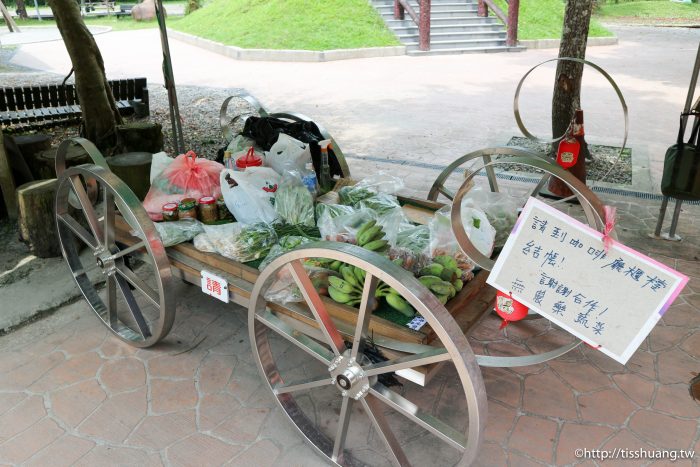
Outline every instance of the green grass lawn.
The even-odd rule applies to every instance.
[[[87,26],[107,26],[116,31],[133,30],[139,29],[158,28],[157,21],[135,21],[129,17],[125,17],[118,19],[115,17],[105,17],[101,18],[85,18],[85,22]],[[20,29],[24,26],[56,26],[55,20],[44,20],[40,21],[35,19],[23,20],[16,19],[15,21]],[[167,18],[167,25],[181,20],[181,18]],[[0,21],[0,25],[4,28],[4,23]]]
[[[595,13],[602,19],[609,20],[633,18],[639,20],[651,20],[655,22],[667,20],[670,22],[690,22],[700,20],[700,4],[696,3],[686,4],[676,3],[668,1],[636,1],[616,4],[612,3],[602,5],[600,9]]]
[[[374,8],[365,0],[210,0],[205,6],[172,25],[174,29],[226,44],[247,48],[313,50],[324,50],[398,45],[398,41],[388,29]]]
[[[540,39],[560,39],[561,37],[563,23],[565,2],[562,0],[523,0],[520,2],[518,27],[518,37],[521,40]],[[594,16],[591,20],[589,32],[589,37],[601,37],[612,36],[613,34],[601,25]],[[504,12],[508,11],[504,0],[495,0]]]

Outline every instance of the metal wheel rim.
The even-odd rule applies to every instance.
[[[243,117],[239,114],[232,118],[234,119],[228,118],[227,112],[230,101],[235,98],[239,98],[248,102],[261,117],[268,116],[268,113],[257,99],[251,95],[247,94],[228,96],[223,102],[219,114],[219,121],[221,130],[224,137],[227,142],[231,142],[234,138],[233,127],[233,122]]]
[[[428,194],[427,199],[431,201],[437,201],[440,194],[453,201],[455,194],[444,186],[446,180],[460,167],[464,164],[480,157],[483,159],[489,184],[492,192],[499,192],[497,178],[492,166],[486,165],[492,161],[492,156],[523,156],[544,158],[544,155],[523,148],[512,146],[505,146],[503,147],[493,147],[481,149],[467,154],[455,160],[440,173],[433,184]]]
[[[284,323],[267,310],[264,295],[268,280],[283,267],[304,271],[300,259],[314,257],[334,259],[365,269],[367,273],[359,316],[355,333],[351,352],[360,353],[370,313],[364,313],[378,280],[382,280],[397,290],[428,322],[445,346],[439,355],[420,354],[413,360],[424,364],[449,360],[453,362],[460,378],[469,412],[468,432],[462,438],[462,455],[459,465],[470,465],[476,457],[483,438],[487,407],[485,390],[478,365],[466,338],[448,312],[430,292],[411,274],[380,255],[353,245],[329,242],[315,242],[281,256],[262,271],[252,291],[249,309],[249,330],[252,350],[260,372],[281,408],[306,440],[321,455],[337,465],[353,465],[353,460],[346,455],[304,415],[289,392],[283,392],[284,386],[268,342],[267,333],[273,331],[330,367],[346,347],[337,345],[342,338],[323,308],[313,312],[333,353],[306,336],[293,337],[291,328],[285,328]],[[394,447],[396,440],[381,414],[377,414],[380,401],[397,410],[388,400],[385,386],[375,384],[360,400],[365,411],[382,438],[395,465],[411,465],[402,450]],[[341,416],[346,413],[348,397],[343,397]],[[319,297],[312,285],[313,292],[307,291],[313,300]],[[400,399],[393,400],[411,403],[389,390]],[[296,283],[302,288],[303,281],[296,278]],[[326,384],[330,384],[331,379],[325,376]],[[336,439],[345,436],[338,433]]]
[[[516,157],[500,158],[485,165],[492,166],[500,164],[513,164],[526,166],[542,170],[547,174],[542,180],[547,180],[549,176],[555,176],[564,182],[574,194],[579,201],[584,211],[588,224],[602,233],[605,225],[603,204],[600,200],[589,188],[570,173],[558,166],[538,157]],[[473,245],[468,236],[461,220],[461,208],[462,200],[469,190],[469,183],[476,174],[476,171],[466,178],[454,198],[451,211],[451,224],[453,232],[462,251],[476,264],[484,270],[491,271],[496,261],[485,256]],[[541,181],[533,192],[537,192],[542,183]]]
[[[61,176],[66,169],[66,159],[68,148],[73,145],[79,145],[84,149],[94,164],[109,170],[107,162],[97,147],[90,141],[84,138],[78,137],[73,137],[62,141],[57,150],[55,162],[55,170],[57,178]],[[96,183],[93,179],[84,180],[87,195],[93,206],[97,201],[98,195]],[[68,201],[73,208],[78,209],[82,209],[80,204],[76,198],[71,196]]]
[[[112,332],[123,341],[136,347],[149,347],[165,337],[172,327],[175,315],[172,296],[172,275],[168,259],[160,238],[141,203],[128,186],[110,171],[100,166],[86,164],[65,170],[58,180],[55,203],[55,209],[58,238],[63,255],[81,292],[93,311]],[[105,269],[108,304],[104,303],[89,278],[71,236],[91,249],[95,257],[114,267]],[[130,253],[135,253],[142,248],[146,249],[146,256],[156,274],[157,291],[148,285],[123,265],[123,257]],[[141,240],[131,247],[119,251],[115,243],[115,216],[117,208],[124,219],[135,231]],[[94,180],[103,193],[107,212],[99,218],[78,177]],[[159,318],[149,326],[145,321],[140,307],[136,302],[133,292],[128,291],[131,287],[158,308]],[[139,328],[138,332],[122,322],[117,315],[116,298],[118,292],[122,294]],[[69,211],[68,202],[71,193],[76,196],[90,229],[83,228]]]
[[[623,111],[625,127],[622,146],[620,150],[620,155],[624,151],[628,137],[629,125],[629,120],[627,104],[621,91],[617,84],[609,74],[601,67],[591,62],[584,59],[568,57],[560,57],[546,60],[534,66],[523,75],[516,88],[513,105],[514,111],[514,116],[519,129],[528,138],[543,143],[554,143],[560,140],[566,136],[568,129],[563,134],[556,138],[550,139],[539,139],[528,131],[524,125],[520,114],[519,99],[521,90],[525,80],[535,69],[547,63],[555,61],[568,61],[578,63],[589,66],[597,71],[610,83],[619,99]]]

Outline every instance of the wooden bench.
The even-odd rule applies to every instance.
[[[48,126],[66,123],[72,123],[80,119],[81,111],[76,90],[73,84],[55,85],[12,87],[0,88],[0,125],[25,127]],[[117,107],[121,115],[125,116],[135,114],[142,116],[149,116],[149,99],[146,78],[134,78],[108,81],[115,99]]]

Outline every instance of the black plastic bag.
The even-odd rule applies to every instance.
[[[700,131],[700,121],[696,121],[687,144],[683,139],[685,127],[682,114],[677,143],[669,147],[665,155],[663,172],[661,184],[661,190],[664,196],[668,196],[681,200],[695,200],[700,199],[700,147],[697,142]]]

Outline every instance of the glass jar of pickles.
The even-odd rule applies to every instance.
[[[199,214],[199,220],[206,224],[211,224],[215,223],[218,219],[218,208],[216,204],[216,199],[211,196],[204,196],[199,199],[199,208],[198,206]]]
[[[178,215],[180,220],[187,219],[197,219],[197,212],[196,207],[197,203],[195,198],[185,198],[180,201],[178,208]]]
[[[226,205],[223,196],[220,196],[216,202],[218,213],[218,219],[221,221],[233,221],[233,216]]]
[[[176,221],[179,219],[178,212],[178,203],[167,203],[162,206],[162,211],[163,221],[167,222],[172,221]]]

